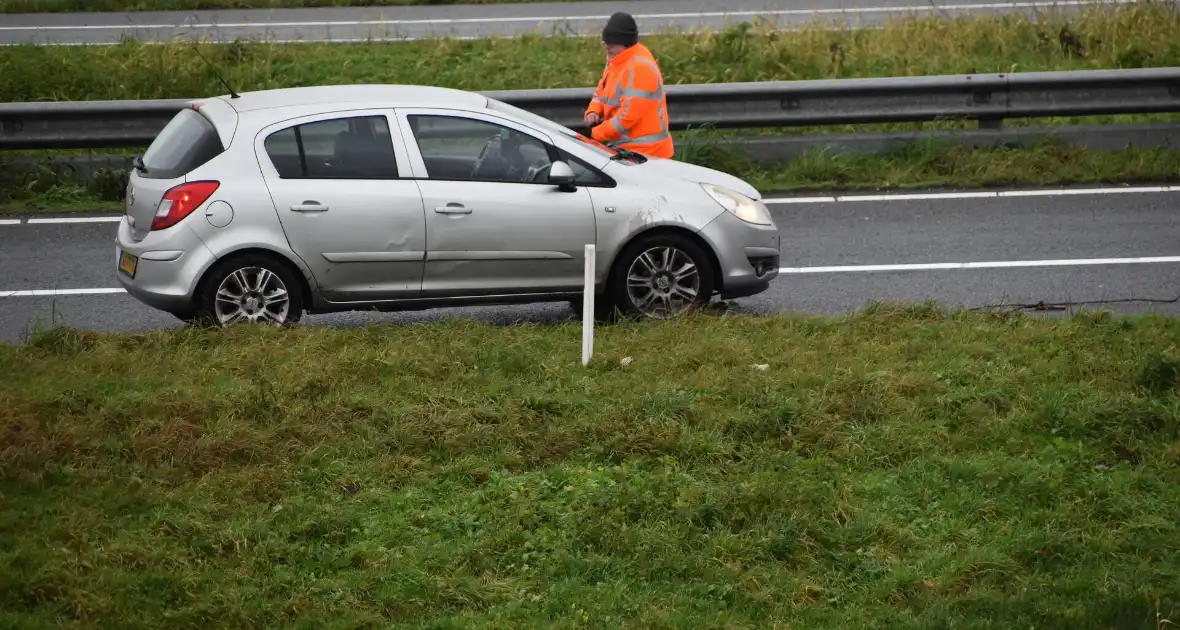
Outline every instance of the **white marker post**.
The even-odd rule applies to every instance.
[[[582,366],[588,365],[593,351],[594,329],[594,312],[595,308],[594,299],[595,294],[594,285],[596,263],[595,262],[595,244],[585,244],[585,259],[583,305],[583,327],[582,350]]]

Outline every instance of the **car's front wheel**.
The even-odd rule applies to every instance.
[[[613,269],[609,287],[614,301],[624,314],[659,319],[672,319],[704,307],[711,299],[715,284],[714,272],[707,255],[694,241],[683,235],[672,233],[659,233],[639,238],[624,249]]]
[[[248,254],[227,259],[217,264],[204,283],[197,297],[196,319],[217,326],[223,326],[243,322],[285,325],[297,323],[302,315],[304,298],[301,285],[288,267],[268,255]]]

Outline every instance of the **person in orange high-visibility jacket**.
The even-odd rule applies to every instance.
[[[662,74],[650,50],[638,41],[638,28],[632,16],[624,12],[617,12],[611,16],[603,30],[602,41],[607,51],[607,64],[593,97],[584,115],[594,140],[634,151],[651,157],[670,158],[674,155],[674,145],[669,129],[666,99]]]

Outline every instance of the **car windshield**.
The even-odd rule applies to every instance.
[[[553,121],[528,111],[493,98],[488,98],[489,108],[518,117],[541,129],[553,134],[560,134],[577,139],[608,156],[616,155],[616,151],[598,142]]]

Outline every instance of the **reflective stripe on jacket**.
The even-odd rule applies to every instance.
[[[642,44],[636,44],[613,58],[607,65],[586,113],[597,113],[604,122],[592,129],[592,137],[599,142],[608,142],[649,156],[671,158],[674,152],[673,140],[669,131],[666,100],[661,72],[649,50]]]

